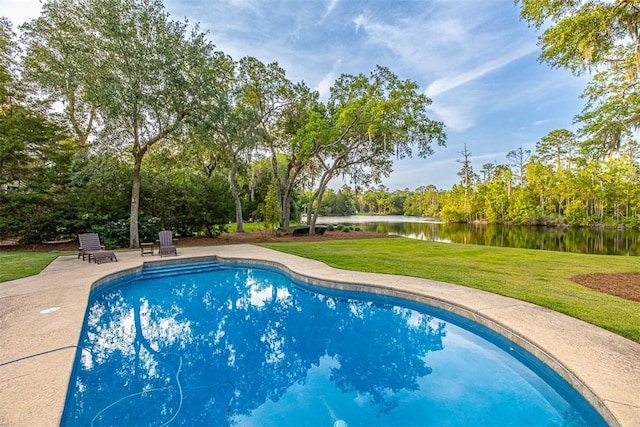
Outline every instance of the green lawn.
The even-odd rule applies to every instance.
[[[3,282],[33,275],[37,274],[56,258],[61,253],[31,252],[8,252],[6,253],[0,253],[0,283]]]
[[[321,261],[335,267],[353,270],[404,275],[443,281],[479,289],[535,303],[589,322],[636,341],[640,343],[640,303],[626,300],[594,291],[570,281],[570,277],[578,274],[624,272],[638,271],[640,263],[637,257],[627,257],[577,254],[546,251],[428,242],[404,238],[386,239],[340,240],[317,242],[268,243],[260,245],[276,250]],[[37,274],[60,254],[29,252],[15,253],[0,253],[0,282],[6,281]]]
[[[570,281],[570,277],[580,274],[639,271],[640,263],[637,257],[626,257],[578,254],[547,251],[429,242],[404,238],[391,239],[340,240],[309,243],[272,243],[260,245],[271,249],[321,261],[338,268],[353,270],[404,275],[449,282],[515,298],[537,304],[589,322],[636,341],[640,343],[640,303],[597,292]]]

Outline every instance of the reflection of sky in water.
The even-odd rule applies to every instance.
[[[63,417],[62,425],[161,425],[169,422],[173,425],[331,425],[341,419],[352,425],[489,425],[494,424],[561,425],[593,424],[593,420],[583,421],[563,398],[523,365],[500,348],[459,327],[443,321],[421,309],[403,307],[390,300],[367,301],[317,293],[291,285],[287,277],[265,268],[235,268],[215,272],[144,280],[109,289],[92,296],[79,352]]]

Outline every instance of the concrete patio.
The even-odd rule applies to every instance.
[[[210,247],[179,248],[177,259],[184,260],[195,257],[216,256],[224,260],[250,260],[283,267],[297,278],[314,284],[400,296],[444,308],[483,324],[501,333],[531,352],[557,371],[595,406],[610,425],[640,426],[640,344],[556,312],[527,303],[468,288],[445,283],[406,277],[344,271],[331,268],[321,263],[251,245],[231,245]],[[39,275],[0,284],[0,426],[53,426],[59,424],[77,345],[92,284],[107,275],[141,266],[145,262],[160,262],[159,256],[141,257],[139,251],[117,252],[119,262],[92,264],[78,260],[75,255],[59,257]],[[177,258],[165,257],[162,262]]]

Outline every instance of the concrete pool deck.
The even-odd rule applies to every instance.
[[[310,283],[318,284],[315,279],[326,281],[328,286],[347,289],[372,291],[376,293],[399,296],[447,309],[483,324],[501,333],[530,351],[556,370],[590,401],[602,413],[609,425],[640,426],[640,344],[581,321],[532,304],[452,284],[408,277],[356,272],[334,269],[322,263],[251,245],[178,248],[178,257],[141,256],[139,251],[117,252],[119,262],[92,264],[78,260],[75,255],[59,257],[38,275],[0,284],[0,426],[53,426],[59,423],[89,295],[93,283],[110,274],[139,267],[145,262],[180,260],[197,257],[216,256],[224,260],[242,260],[282,266],[296,277]]]

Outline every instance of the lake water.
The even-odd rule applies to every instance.
[[[492,224],[477,224],[443,223],[433,218],[400,216],[363,216],[327,217],[319,217],[316,224],[345,224],[358,225],[362,230],[402,236],[421,240],[506,247],[536,249],[593,254],[639,256],[638,244],[640,237],[640,229],[622,229],[608,228],[604,229],[548,227],[544,226],[527,226]]]

